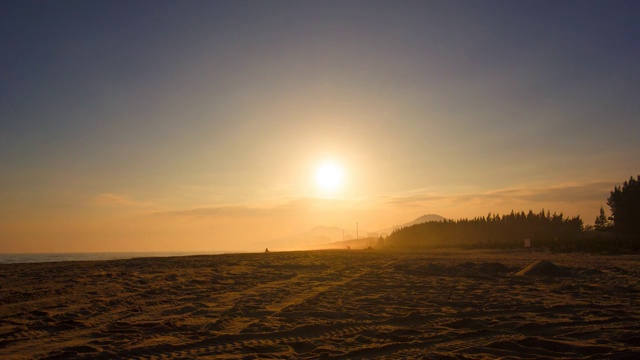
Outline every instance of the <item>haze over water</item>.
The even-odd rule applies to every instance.
[[[431,212],[452,219],[543,208],[582,218],[591,224],[613,187],[640,171],[640,94],[640,8],[636,1],[546,1],[524,2],[472,1],[277,1],[261,2],[237,1],[70,1],[62,2],[4,1],[0,6],[0,236],[0,253],[214,251],[261,250],[258,242],[299,233],[320,225],[374,230],[389,228]]]

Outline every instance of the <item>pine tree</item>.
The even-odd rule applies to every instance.
[[[611,224],[607,217],[606,216],[603,207],[602,208],[601,206],[599,215],[597,217],[596,216],[594,229],[597,231],[607,231],[611,228]]]
[[[622,187],[616,186],[607,200],[607,204],[610,206],[611,210],[613,224],[613,228],[616,233],[623,236],[636,237],[640,237],[640,174],[636,180],[632,176],[629,181],[624,182]]]

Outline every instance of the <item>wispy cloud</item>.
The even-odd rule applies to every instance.
[[[271,215],[276,211],[280,210],[279,207],[273,207],[238,205],[226,205],[224,206],[208,206],[188,209],[163,211],[153,213],[156,215],[202,218],[213,217],[251,217]]]
[[[253,205],[213,205],[187,209],[155,212],[153,215],[195,218],[247,218],[270,217],[287,216],[304,213],[312,212],[318,210],[338,210],[343,209],[346,205],[344,201],[333,199],[311,198],[301,198],[297,199],[290,199],[278,202],[271,202]]]
[[[436,204],[447,205],[455,204],[459,206],[467,204],[510,204],[515,207],[520,205],[548,203],[549,206],[564,203],[574,204],[578,203],[605,202],[610,190],[617,184],[613,181],[599,181],[595,182],[557,184],[544,187],[528,187],[497,189],[483,192],[475,192],[451,194],[441,194],[434,192],[416,193],[406,196],[386,197],[386,204],[404,207],[420,207],[431,206]]]
[[[589,217],[605,202],[609,192],[616,183],[612,181],[595,181],[597,182],[567,183],[534,187],[520,187],[497,189],[480,192],[471,192],[450,194],[437,192],[433,189],[418,190],[405,196],[385,197],[364,201],[316,198],[306,198],[284,199],[251,204],[214,204],[190,208],[155,211],[147,214],[161,221],[172,219],[181,221],[212,222],[223,224],[247,220],[246,224],[255,224],[259,222],[268,222],[272,224],[291,224],[301,221],[317,223],[338,223],[342,220],[358,217],[364,221],[383,223],[390,222],[392,217],[401,218],[428,212],[442,213],[452,218],[481,215],[488,211],[499,212],[517,211],[543,208],[575,215],[581,214]],[[126,204],[130,206],[138,203],[128,198],[104,193],[101,201]]]
[[[562,184],[546,187],[523,189],[508,189],[487,194],[490,197],[505,199],[512,199],[524,201],[533,201],[540,202],[544,201],[557,202],[569,202],[573,203],[578,202],[605,201],[606,197],[616,183],[612,181],[598,181],[600,182],[574,183]]]
[[[137,207],[150,206],[154,204],[150,202],[143,202],[134,200],[129,197],[122,195],[111,193],[103,193],[95,196],[91,199],[91,204],[99,206],[110,206],[133,207]]]

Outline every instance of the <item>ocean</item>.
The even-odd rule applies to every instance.
[[[111,260],[118,259],[126,259],[144,257],[163,257],[178,256],[201,255],[211,255],[222,254],[225,252],[93,252],[87,253],[40,253],[8,254],[0,254],[0,264],[30,263],[47,262],[76,261]]]

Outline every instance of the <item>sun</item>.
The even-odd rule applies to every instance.
[[[344,183],[344,171],[341,165],[334,161],[325,161],[318,166],[315,171],[315,182],[317,187],[324,193],[334,193],[341,189]]]

